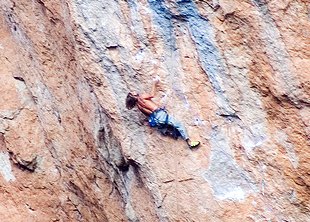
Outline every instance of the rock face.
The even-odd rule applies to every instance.
[[[85,0],[59,1],[43,0],[25,1],[1,0],[0,5],[0,180],[0,220],[4,222],[21,221],[175,221],[280,221],[299,222],[310,221],[310,56],[310,37],[309,4],[307,0],[244,1],[210,0],[180,0],[176,1],[152,0]],[[126,110],[124,101],[128,91],[148,91],[156,74],[162,79],[156,100],[166,106],[171,114],[186,125],[191,137],[201,140],[202,144],[199,150],[189,150],[183,141],[165,137],[147,125],[145,116],[136,109]]]

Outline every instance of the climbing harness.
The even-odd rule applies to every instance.
[[[151,127],[155,127],[162,123],[159,122],[159,119],[156,118],[156,114],[160,111],[164,111],[166,114],[166,118],[164,124],[168,124],[168,119],[169,117],[167,112],[165,108],[160,108],[156,109],[154,112],[153,111],[150,115],[148,120],[149,124]]]

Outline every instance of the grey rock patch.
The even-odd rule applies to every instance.
[[[0,152],[0,172],[3,177],[7,182],[14,181],[16,180],[15,176],[13,174],[11,166],[9,154],[6,152]]]
[[[213,191],[215,197],[220,200],[226,200],[241,201],[245,199],[247,195],[251,193],[256,192],[257,188],[253,180],[249,177],[245,171],[238,166],[234,159],[226,137],[218,127],[214,127],[211,133],[210,141],[212,146],[211,155],[210,166],[208,170],[204,173],[204,178],[210,185]]]

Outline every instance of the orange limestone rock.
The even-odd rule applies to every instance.
[[[304,0],[271,1],[257,0],[242,1],[212,0],[132,0],[124,1],[82,0],[62,1],[40,0],[30,1],[1,0],[0,5],[0,207],[1,222],[109,221],[113,222],[124,221],[193,221],[197,222],[234,221],[279,221],[301,222],[310,221],[310,41],[309,4]],[[160,87],[154,99],[185,125],[191,138],[202,141],[200,149],[190,150],[184,141],[164,136],[147,125],[147,117],[136,109],[126,110],[125,99],[129,91],[148,92],[156,75],[161,79]]]

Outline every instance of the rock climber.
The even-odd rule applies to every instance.
[[[194,148],[200,145],[199,141],[191,141],[186,130],[182,124],[174,119],[173,117],[168,114],[165,108],[163,108],[152,100],[155,96],[157,87],[159,86],[160,80],[156,78],[153,83],[152,89],[150,93],[140,94],[133,92],[128,93],[126,100],[126,105],[127,109],[132,109],[137,105],[138,109],[143,113],[148,116],[148,122],[151,127],[155,127],[162,128],[168,125],[172,127],[177,130],[178,135],[180,135],[187,143],[190,148]]]

